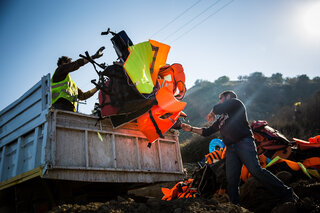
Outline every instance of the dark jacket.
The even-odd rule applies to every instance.
[[[224,143],[227,145],[233,144],[238,142],[242,139],[248,137],[254,138],[247,118],[246,108],[243,103],[238,99],[233,98],[223,102],[225,103],[218,104],[213,107],[213,112],[217,115],[221,115],[211,126],[207,128],[203,128],[202,136],[208,136],[216,132],[216,131],[220,131]]]
[[[81,66],[85,65],[86,63],[84,59],[79,59],[75,61],[67,64],[64,64],[60,66],[58,66],[54,73],[52,77],[53,82],[59,82],[65,79],[67,75],[71,72],[78,70]],[[59,98],[53,105],[53,107],[57,109],[61,109],[69,111],[73,111],[74,107],[72,103],[67,100],[63,98]],[[94,93],[93,89],[86,92],[83,92],[79,87],[78,90],[78,99],[81,100],[85,100],[89,98],[94,95]]]

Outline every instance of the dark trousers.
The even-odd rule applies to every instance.
[[[253,138],[245,138],[237,143],[233,144],[227,146],[226,157],[226,172],[228,185],[227,186],[227,192],[230,198],[231,202],[235,204],[239,204],[240,199],[239,192],[239,188],[241,171],[243,164],[247,167],[248,171],[264,185],[268,189],[275,194],[282,196],[287,197],[292,195],[292,189],[286,185],[269,171],[261,167],[258,158],[255,144]]]

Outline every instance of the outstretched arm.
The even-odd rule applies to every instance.
[[[181,127],[184,131],[195,133],[201,135],[202,135],[202,130],[203,132],[202,128],[197,127],[193,127],[190,125],[183,123],[182,122]]]
[[[89,62],[85,59],[79,59],[75,61],[67,64],[63,64],[57,68],[53,76],[53,82],[58,82],[64,80],[69,73],[79,69],[79,68]]]
[[[97,88],[94,88],[86,92],[84,92],[80,89],[78,87],[78,99],[81,100],[85,100],[93,96],[98,90]]]
[[[65,64],[63,64],[57,68],[53,76],[53,82],[58,82],[64,80],[69,73],[77,70],[82,66],[89,62],[86,59],[82,58],[81,58],[73,62]],[[95,54],[91,56],[92,59],[96,59],[101,57],[102,55],[103,57],[103,51],[105,48],[106,47],[101,47]]]

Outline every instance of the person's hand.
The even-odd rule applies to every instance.
[[[206,118],[208,121],[209,122],[214,121],[216,116],[215,115],[211,109],[210,113],[206,116]]]
[[[185,131],[190,132],[192,128],[191,125],[190,125],[183,123],[182,123],[180,127],[182,128],[180,129],[183,129]]]
[[[103,51],[105,48],[103,45],[95,54],[91,56],[92,59],[101,58],[99,57],[103,56]]]

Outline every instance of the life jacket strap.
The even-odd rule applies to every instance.
[[[152,122],[155,128],[158,135],[162,138],[164,138],[164,137],[155,120],[153,117],[151,110],[149,110],[149,115]]]

